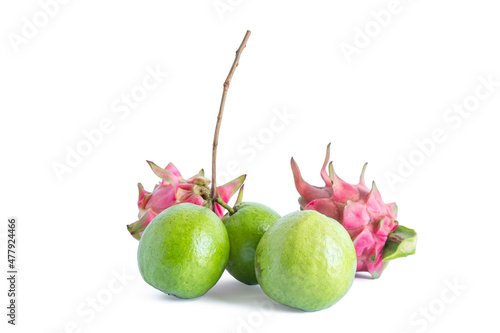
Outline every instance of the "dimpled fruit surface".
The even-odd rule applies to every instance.
[[[281,304],[307,311],[314,311],[327,308],[339,301],[351,287],[356,271],[356,254],[350,236],[340,223],[315,211],[305,210],[291,213],[278,220],[263,236],[257,247],[255,259],[255,268],[258,281],[265,293],[270,297]]]
[[[256,247],[264,233],[280,218],[279,214],[270,208],[262,204],[250,202],[243,202],[234,207],[235,212],[232,216],[227,215],[222,219],[227,229],[230,242],[230,253],[227,267],[226,268],[231,275],[241,282],[251,285],[258,283],[255,274],[255,269],[254,260]]]
[[[180,298],[194,298],[202,295],[212,288],[219,279],[225,269],[229,254],[229,242],[226,229],[217,215],[207,208],[189,203],[183,203],[170,207],[162,212],[149,224],[140,240],[138,251],[138,261],[140,273],[146,282],[157,289]]]

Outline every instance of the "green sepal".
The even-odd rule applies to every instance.
[[[210,208],[210,207],[212,203],[212,202],[211,198],[209,198],[204,205],[205,208]]]
[[[243,196],[244,184],[243,184],[240,189],[235,204],[236,205],[242,202],[243,200]]]
[[[387,261],[403,257],[414,254],[416,249],[417,239],[417,233],[412,229],[407,228],[400,225],[392,232],[396,235],[404,239],[399,243],[391,241],[388,239],[383,249],[383,255],[382,260]]]

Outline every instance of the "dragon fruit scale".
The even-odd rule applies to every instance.
[[[348,232],[354,244],[357,257],[357,271],[365,271],[370,273],[373,278],[378,278],[387,265],[389,260],[407,256],[415,253],[417,236],[414,230],[399,225],[397,219],[397,207],[395,203],[385,204],[374,182],[370,190],[363,181],[367,163],[363,167],[359,183],[355,185],[350,184],[342,180],[334,171],[332,162],[328,163],[330,156],[330,143],[327,147],[326,157],[321,172],[321,177],[325,183],[324,187],[312,186],[303,180],[298,165],[292,157],[291,165],[296,187],[300,195],[299,202],[301,209],[317,211],[340,222]],[[329,173],[326,171],[327,164]]]
[[[144,189],[141,183],[138,184],[139,192],[139,198],[138,202],[139,212],[139,220],[126,226],[133,237],[139,240],[147,226],[159,213],[173,205],[181,203],[190,203],[202,206],[207,204],[207,202],[210,198],[210,191],[209,184],[212,182],[204,176],[203,168],[199,173],[188,179],[183,179],[181,174],[171,162],[164,169],[149,161],[148,163],[156,175],[163,180],[154,187],[153,191],[149,192]],[[230,199],[242,185],[247,175],[243,175],[223,185],[216,188],[220,199],[227,203]],[[221,219],[224,214],[224,208],[216,202],[215,212]]]

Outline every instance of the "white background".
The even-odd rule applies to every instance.
[[[497,326],[498,305],[487,305],[500,296],[496,275],[490,273],[497,265],[499,164],[498,160],[500,89],[498,85],[462,119],[446,111],[458,103],[479,101],[474,96],[481,77],[500,82],[499,8],[494,1],[400,1],[399,10],[382,28],[370,13],[388,9],[390,1],[220,1],[231,8],[220,16],[212,1],[68,1],[36,32],[15,47],[11,41],[35,15],[44,24],[37,0],[3,1],[0,6],[0,41],[1,247],[4,253],[7,216],[19,217],[19,290],[18,327],[6,325],[6,279],[1,280],[2,328],[14,332],[333,332],[451,332],[490,331]],[[218,168],[235,176],[247,173],[245,199],[267,204],[283,215],[299,208],[288,159],[294,155],[307,181],[322,186],[319,173],[327,143],[332,142],[332,159],[339,175],[348,182],[357,182],[363,163],[368,161],[367,181],[376,180],[385,202],[398,202],[400,223],[419,231],[417,255],[392,261],[379,280],[357,278],[347,296],[326,311],[307,313],[282,306],[268,299],[258,286],[244,286],[225,273],[217,285],[203,297],[185,302],[159,293],[141,280],[136,263],[137,242],[124,227],[136,219],[137,181],[150,190],[158,180],[145,160],[164,166],[171,160],[187,178],[203,167],[210,173],[212,136],[224,80],[247,28],[253,31],[230,88],[220,139]],[[113,122],[113,129],[74,167],[59,178],[53,168],[54,163],[65,163],[68,152],[86,140],[83,132],[95,129],[104,118]],[[113,111],[113,104],[141,84],[149,67],[168,72],[169,76],[127,115]],[[440,128],[446,137],[423,157],[415,141],[427,140]],[[270,138],[268,129],[276,113],[293,114]],[[401,170],[399,182],[391,185],[386,174],[399,175],[400,158],[418,162],[411,170]],[[237,148],[249,149],[251,137],[262,138],[255,155]],[[357,53],[346,58],[340,46],[358,45]],[[372,36],[362,46],[359,31],[368,27]],[[97,297],[106,304],[97,304],[100,311],[90,310],[88,302]],[[115,281],[115,274],[127,274],[124,284]]]

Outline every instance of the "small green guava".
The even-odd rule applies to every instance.
[[[147,283],[165,293],[182,298],[193,298],[203,295],[214,286],[221,276],[226,266],[229,255],[229,241],[226,229],[217,215],[207,208],[189,203],[182,203],[170,207],[156,216],[146,228],[140,240],[138,251],[138,262],[140,273]]]
[[[237,204],[234,208],[235,214],[228,214],[222,219],[225,225],[228,233],[230,245],[230,253],[228,263],[226,268],[229,273],[238,280],[243,283],[251,285],[258,283],[255,273],[255,269],[254,260],[256,247],[264,233],[280,218],[279,214],[270,208],[260,203],[246,202]]]
[[[274,300],[284,305],[308,311],[316,311],[330,307],[342,298],[350,288],[354,279],[357,265],[355,248],[349,235],[340,223],[320,213],[310,210],[292,212],[278,220],[264,235],[258,245],[255,256],[255,267],[257,279],[264,292]]]

